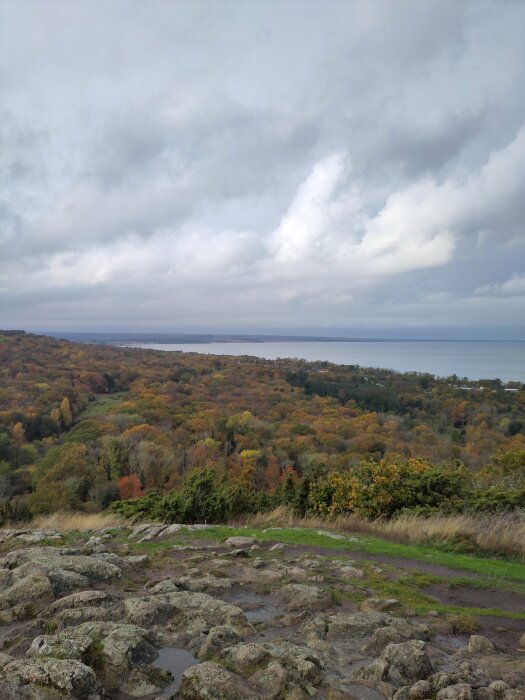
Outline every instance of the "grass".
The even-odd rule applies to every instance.
[[[525,559],[525,513],[521,512],[498,514],[476,515],[461,514],[453,515],[439,515],[428,517],[406,515],[390,520],[384,519],[370,520],[354,515],[339,516],[329,521],[319,517],[300,518],[284,507],[280,507],[272,511],[258,514],[244,519],[237,523],[257,527],[270,527],[274,526],[287,527],[333,528],[345,532],[379,537],[407,544],[427,544],[444,549]]]
[[[117,528],[127,526],[127,523],[122,519],[114,515],[105,513],[85,513],[75,512],[69,513],[65,512],[48,515],[37,516],[30,524],[31,529],[41,528],[42,529],[55,529],[65,531],[78,531],[83,532],[108,528]]]
[[[114,408],[128,396],[128,392],[114,392],[116,393],[109,394],[97,395],[96,399],[89,404],[80,414],[77,419],[78,420],[92,417],[105,416],[110,410]]]
[[[329,536],[306,528],[296,528],[264,529],[246,526],[237,528],[222,526],[214,526],[210,528],[190,533],[193,538],[213,539],[220,541],[235,535],[244,535],[256,537],[259,541],[270,541],[329,549],[336,551],[359,552],[399,559],[412,559],[453,569],[468,571],[493,580],[510,581],[525,581],[525,563],[485,557],[448,551],[433,547],[422,545],[401,543],[368,536],[352,537],[343,540],[333,539]]]

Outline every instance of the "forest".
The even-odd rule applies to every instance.
[[[525,385],[492,379],[473,381],[455,376],[440,378],[430,375],[290,359],[274,360],[155,351],[71,342],[18,331],[1,331],[0,336],[0,522],[5,523],[59,511],[93,512],[108,509],[127,516],[147,516],[173,522],[223,522],[240,514],[264,511],[284,504],[300,515],[334,516],[352,513],[368,518],[390,517],[409,512],[417,514],[510,511],[525,508]]]

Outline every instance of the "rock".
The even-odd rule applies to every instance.
[[[152,526],[141,533],[141,535],[137,541],[140,543],[144,542],[148,542],[158,538],[162,534],[163,534],[166,529],[166,525],[158,525],[156,526]]]
[[[94,590],[87,590],[77,592],[62,598],[54,602],[47,608],[47,612],[52,613],[68,608],[90,606],[107,600],[108,596],[106,592]]]
[[[519,644],[520,648],[525,649],[525,633],[520,637]]]
[[[410,639],[416,636],[414,628],[407,622],[401,619],[397,619],[394,624],[376,629],[368,641],[362,649],[364,653],[371,656],[375,656],[381,653],[389,643],[399,643]]]
[[[326,608],[332,604],[332,600],[330,594],[315,586],[304,584],[287,584],[280,589],[276,594],[277,597],[287,610],[294,611],[303,609],[312,610],[318,610]]]
[[[135,540],[143,533],[150,528],[154,527],[154,525],[150,523],[143,523],[134,527],[131,533],[129,534],[128,539]]]
[[[426,680],[432,672],[432,666],[423,642],[418,640],[413,640],[397,644],[389,644],[378,659],[368,666],[355,670],[352,677],[363,678],[377,682],[386,681],[398,688],[402,686],[412,684],[419,680]]]
[[[267,667],[257,671],[251,676],[250,680],[265,691],[263,696],[257,696],[270,699],[282,697],[287,685],[289,677],[286,669],[282,664],[277,661],[272,661]]]
[[[269,551],[280,551],[284,550],[286,545],[283,543],[276,543],[269,548]]]
[[[180,700],[225,700],[258,700],[259,696],[253,686],[216,663],[210,662],[204,662],[183,671],[180,689],[175,696]]]
[[[236,548],[240,548],[249,547],[257,542],[254,537],[242,536],[234,536],[229,538],[225,542],[225,544],[230,547]]]
[[[397,599],[392,599],[370,598],[363,601],[360,605],[360,610],[363,612],[369,612],[373,611],[378,612],[393,612],[400,609],[401,605]]]
[[[215,576],[210,573],[203,574],[197,570],[197,574],[183,576],[176,581],[177,585],[180,589],[195,592],[223,592],[231,589],[233,582],[231,579],[223,576]]]
[[[436,700],[474,700],[473,690],[472,690],[471,686],[465,683],[461,683],[444,688],[437,693]]]
[[[409,700],[409,698],[410,686],[403,686],[403,687],[396,691],[393,696],[393,700]]]
[[[47,575],[51,583],[53,590],[54,596],[62,596],[63,594],[71,592],[74,588],[81,588],[88,585],[88,579],[84,576],[73,571],[69,571],[61,568],[57,568],[49,571]]]
[[[165,622],[173,611],[175,607],[166,600],[160,597],[149,596],[142,598],[129,598],[124,601],[124,608],[126,620],[131,623],[144,627],[148,627]]]
[[[173,680],[172,674],[167,670],[151,667],[144,667],[140,669],[132,669],[119,684],[119,691],[129,696],[139,698],[159,692]]]
[[[111,622],[86,622],[74,628],[74,635],[88,636],[95,640],[102,640],[101,651],[106,673],[109,677],[119,678],[123,672],[140,664],[152,662],[157,656],[157,652],[151,642],[150,634],[144,629],[136,625]]]
[[[426,700],[432,697],[433,693],[432,687],[430,683],[426,680],[422,680],[415,683],[410,689],[408,693],[408,700]]]
[[[479,635],[471,635],[468,643],[467,650],[469,654],[491,654],[495,652],[495,649],[492,643],[486,637]]]
[[[25,654],[29,657],[52,657],[60,659],[70,659],[83,660],[87,652],[93,645],[93,641],[90,637],[78,635],[69,636],[66,634],[59,634],[57,635],[42,635],[34,638],[29,649]]]
[[[37,659],[15,660],[6,665],[1,672],[0,678],[5,678],[12,682],[17,682],[22,685],[33,684],[55,689],[75,698],[86,699],[97,692],[98,686],[95,674],[91,668],[76,660],[65,660],[49,658],[41,658]]]
[[[434,693],[448,686],[454,685],[459,683],[459,676],[457,673],[443,672],[438,672],[429,676],[428,680],[431,684]]]
[[[305,682],[315,684],[320,682],[323,663],[319,654],[315,651],[307,647],[298,645],[284,640],[278,640],[264,645],[265,649],[269,652],[272,658],[278,660],[286,669],[293,681],[298,683]]]
[[[508,689],[508,685],[501,680],[498,680],[490,683],[489,688],[494,692],[495,698],[504,698],[505,693]]]
[[[163,536],[171,535],[179,533],[182,529],[184,527],[180,524],[171,524],[164,529]]]
[[[54,598],[54,593],[52,585],[48,577],[42,572],[35,572],[20,579],[0,594],[0,609],[13,606],[20,603],[35,602],[39,602]]]
[[[8,568],[25,571],[24,564],[32,571],[36,569],[45,574],[61,569],[84,576],[91,582],[103,582],[112,580],[121,576],[120,568],[114,564],[83,554],[78,554],[76,550],[70,548],[46,547],[35,547],[27,549],[15,550],[4,557],[4,561]]]
[[[149,557],[146,553],[142,555],[135,555],[127,556],[124,560],[125,564],[135,567],[139,567],[146,566],[149,561]]]
[[[231,549],[230,555],[239,558],[248,558],[249,556],[249,552],[247,549],[241,548]]]
[[[182,629],[186,632],[194,634],[200,634],[199,630],[208,632],[210,628],[223,625],[234,626],[240,635],[253,633],[253,628],[240,608],[224,602],[204,593],[179,590],[169,579],[154,586],[150,591],[151,595],[139,598],[129,598],[124,601],[124,607],[126,611],[126,617],[128,621],[145,626],[167,623],[171,628]],[[160,590],[165,590],[165,593],[156,593]]]
[[[234,672],[244,676],[252,674],[260,667],[266,664],[271,659],[270,654],[261,644],[250,643],[227,647],[223,649],[220,655],[221,663]]]
[[[473,689],[474,700],[497,700],[494,692],[491,688],[487,687],[482,687]]]
[[[96,621],[107,621],[112,619],[114,615],[106,609],[102,607],[95,607],[88,606],[62,610],[53,618],[58,630],[62,630],[71,627],[75,627],[85,622]]]
[[[201,646],[197,655],[199,659],[208,659],[216,656],[223,648],[236,644],[242,640],[241,636],[238,633],[233,627],[226,625],[214,627],[210,630]]]

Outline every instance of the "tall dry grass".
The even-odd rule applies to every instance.
[[[463,550],[478,550],[497,555],[525,558],[525,514],[514,513],[487,515],[440,515],[425,517],[414,515],[404,515],[392,520],[380,519],[372,521],[353,515],[340,516],[330,519],[318,517],[299,517],[284,506],[269,512],[256,514],[242,520],[243,524],[259,527],[279,527],[332,528],[354,534],[366,534],[385,538],[404,543],[419,544],[441,544],[452,545]]]
[[[48,515],[37,516],[30,524],[30,528],[54,529],[67,531],[72,530],[86,531],[129,526],[129,522],[112,514],[100,513],[93,513],[59,512]]]

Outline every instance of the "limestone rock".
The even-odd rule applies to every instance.
[[[449,686],[439,691],[436,696],[436,700],[473,700],[474,696],[471,686],[465,683],[460,683],[455,685]]]
[[[316,586],[304,584],[287,584],[280,589],[277,593],[277,597],[287,610],[294,611],[305,609],[308,610],[320,610],[330,606],[332,602],[330,594]]]
[[[15,660],[8,664],[2,669],[0,678],[20,683],[21,685],[34,684],[58,690],[65,696],[83,699],[92,695],[98,690],[97,681],[93,670],[79,661],[48,658],[37,658],[39,659]]]
[[[479,635],[471,635],[468,643],[467,650],[469,654],[491,654],[495,652],[495,649],[492,643],[486,637]]]
[[[203,662],[184,671],[180,688],[176,695],[179,700],[225,700],[258,700],[260,696],[255,687],[216,663],[210,662]]]

